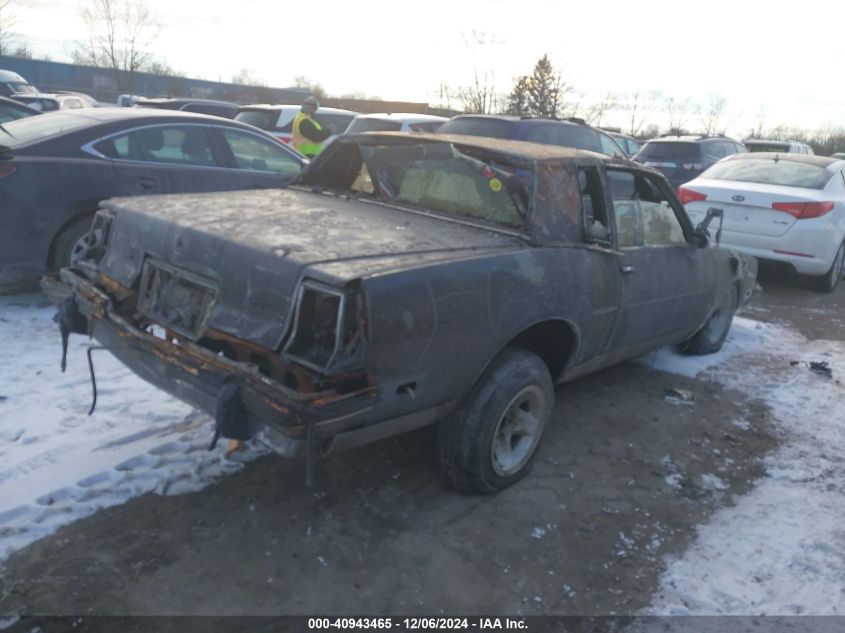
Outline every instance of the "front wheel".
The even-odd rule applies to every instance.
[[[514,484],[529,472],[546,425],[551,415],[554,403],[554,390],[551,376],[545,364],[537,355],[522,349],[506,348],[491,364],[453,415],[439,424],[437,440],[437,466],[442,479],[452,488],[460,492],[474,494],[492,493]]]
[[[842,276],[845,269],[845,240],[839,248],[828,272],[823,275],[810,278],[810,285],[815,289],[822,292],[829,293],[833,292],[836,288]]]
[[[681,344],[680,349],[685,353],[693,355],[704,355],[719,352],[729,332],[738,304],[737,288],[732,285],[724,291],[710,317],[703,327],[688,340]]]

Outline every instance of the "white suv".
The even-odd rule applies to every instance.
[[[301,110],[301,105],[281,105],[257,104],[241,107],[234,120],[255,126],[268,132],[286,143],[290,143],[292,139],[292,126],[295,116]],[[315,118],[322,127],[331,127],[333,135],[324,142],[328,145],[336,136],[344,133],[349,125],[359,113],[347,110],[325,107],[320,107],[316,113]]]
[[[376,113],[372,114],[362,114],[356,117],[345,131],[349,134],[378,131],[426,132],[431,133],[435,132],[448,119],[444,117],[426,114],[406,113]]]
[[[814,155],[813,149],[805,143],[794,141],[789,141],[757,139],[748,139],[743,142],[750,152],[770,152],[793,153]]]

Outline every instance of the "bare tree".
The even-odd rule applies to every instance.
[[[663,109],[666,117],[668,128],[667,133],[672,134],[681,134],[684,130],[692,110],[690,98],[678,98],[670,96],[663,99]]]
[[[111,69],[118,90],[133,91],[136,73],[144,71],[152,61],[151,46],[160,32],[160,24],[144,0],[89,0],[81,8],[81,15],[88,32],[88,41],[78,44],[72,54],[74,62]]]
[[[625,108],[629,113],[629,135],[636,136],[641,133],[648,118],[653,113],[659,93],[652,91],[638,91],[628,94],[625,100]]]
[[[755,119],[754,123],[749,133],[748,138],[755,139],[760,139],[764,138],[766,110],[765,105],[762,105]]]
[[[448,110],[453,110],[453,104],[454,92],[447,82],[441,81],[438,87],[436,95],[437,95],[437,100],[436,107]]]
[[[584,113],[588,123],[595,126],[600,126],[605,115],[611,110],[615,109],[619,104],[619,99],[617,95],[610,92],[606,92],[596,101],[587,107]]]
[[[458,89],[457,95],[463,109],[467,113],[474,113],[489,114],[498,110],[500,100],[495,87],[495,78],[492,72],[480,71],[475,69],[473,83]]]
[[[267,83],[257,77],[251,69],[243,68],[233,75],[231,79],[231,83],[235,84],[251,86],[266,86]]]
[[[0,55],[7,55],[10,53],[13,39],[12,31],[17,21],[17,14],[14,0],[0,0]]]
[[[707,135],[713,135],[724,132],[720,127],[720,120],[725,113],[727,105],[727,101],[724,96],[714,93],[709,93],[706,101],[701,107],[699,114],[699,120],[703,128],[703,133]]]
[[[310,95],[320,99],[327,97],[328,95],[326,91],[319,82],[314,81],[303,75],[299,75],[294,78],[294,83],[295,87],[306,89]]]

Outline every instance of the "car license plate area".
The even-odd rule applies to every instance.
[[[195,341],[201,337],[216,299],[216,289],[211,281],[200,276],[163,263],[147,259],[143,267],[137,307],[139,312],[158,324]]]

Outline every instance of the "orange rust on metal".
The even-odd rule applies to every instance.
[[[227,444],[226,455],[228,456],[238,452],[245,451],[246,449],[246,444],[243,440],[233,439],[229,439]]]
[[[137,297],[137,291],[125,287],[105,274],[99,273],[97,280],[98,285],[99,285],[110,294],[119,302],[122,302],[131,297]]]

